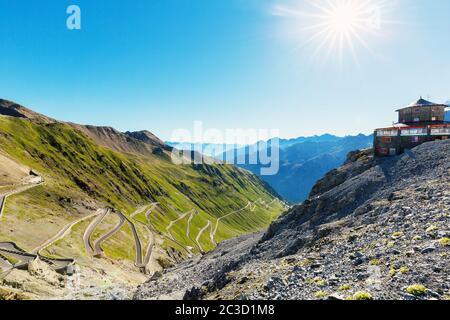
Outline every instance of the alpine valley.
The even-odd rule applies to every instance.
[[[126,299],[131,297],[135,288],[152,276],[180,262],[211,250],[224,240],[266,229],[285,209],[285,204],[272,188],[249,171],[225,164],[197,165],[187,159],[182,166],[173,164],[171,158],[172,148],[147,131],[122,133],[112,128],[80,125],[55,120],[7,100],[0,100],[0,264],[1,274],[0,297],[14,299],[38,299],[58,297],[64,299]]]

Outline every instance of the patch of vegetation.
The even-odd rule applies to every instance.
[[[314,262],[310,259],[305,259],[301,261],[297,264],[300,265],[298,266],[305,267],[313,263]]]
[[[403,274],[408,274],[410,271],[408,267],[404,266],[402,266],[399,270],[400,273]]]
[[[403,274],[408,274],[410,271],[408,267],[404,266],[403,266],[398,269],[394,268],[396,267],[391,267],[390,271],[390,275],[393,276],[394,276],[398,273]]]
[[[313,283],[320,287],[322,287],[326,285],[326,281],[320,278],[314,278],[313,281]]]
[[[419,284],[416,284],[409,286],[406,290],[408,293],[417,296],[421,296],[425,295],[428,289],[424,286]]]
[[[434,238],[437,237],[437,231],[440,229],[436,226],[433,225],[429,227],[426,230],[426,232],[429,236]]]
[[[8,262],[12,264],[13,265],[14,265],[20,262],[19,260],[9,255],[5,254],[4,256]]]
[[[382,262],[378,259],[372,259],[369,263],[369,265],[374,266],[379,266],[381,263]]]
[[[396,275],[397,273],[397,269],[395,267],[391,267],[390,272],[389,272],[392,277]]]
[[[329,292],[325,291],[319,291],[315,293],[314,296],[319,299],[324,299],[328,297],[330,295]]]
[[[360,292],[357,292],[353,295],[352,300],[373,300],[373,298],[371,294],[367,292],[362,291],[358,291]]]
[[[388,242],[386,246],[388,247],[386,248],[391,248],[395,246],[395,242],[391,241],[389,242]]]
[[[392,235],[392,239],[398,239],[402,237],[403,236],[403,232],[396,232]]]
[[[450,238],[445,237],[443,238],[438,241],[440,245],[445,246],[449,246],[450,244]]]
[[[347,284],[343,284],[345,285],[341,285],[339,288],[340,291],[347,291],[351,290],[351,285]]]
[[[174,266],[172,262],[162,257],[159,257],[156,259],[159,265],[164,269],[166,269],[170,268]]]
[[[413,237],[413,241],[421,241],[422,239],[422,237],[417,235]]]

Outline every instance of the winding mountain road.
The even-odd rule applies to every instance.
[[[99,215],[100,213],[98,209],[95,213],[89,215],[72,222],[67,225],[60,231],[54,236],[48,240],[38,247],[32,250],[31,253],[39,255],[41,251],[42,251],[54,244],[56,242],[66,237],[71,231],[74,226],[84,221],[92,218]]]
[[[213,233],[214,237],[215,236],[217,232],[220,221],[232,215],[240,212],[245,210],[246,209],[250,207],[251,209],[252,202],[249,201],[247,205],[238,210],[231,212],[217,219],[216,224]],[[254,209],[253,210],[254,212]]]
[[[103,220],[111,210],[109,209],[100,209],[96,212],[98,212],[98,216],[92,221],[86,229],[83,235],[83,240],[87,254],[90,255],[94,255],[95,251],[90,239],[93,233],[98,226]]]
[[[94,242],[93,248],[94,252],[94,256],[100,256],[104,254],[104,252],[102,248],[101,249],[101,244],[110,238],[122,228],[126,221],[123,217],[119,215],[119,221],[113,229],[103,235]]]
[[[125,216],[122,212],[110,209],[100,209],[101,213],[97,217],[87,228],[83,236],[83,239],[87,253],[93,256],[97,256],[103,254],[103,251],[101,247],[102,242],[111,237],[115,233],[122,227],[122,220],[128,223],[131,229],[135,244],[135,251],[136,255],[135,260],[135,265],[139,268],[143,268],[142,257],[142,246],[139,237],[138,233],[134,224],[129,218]],[[119,217],[120,221],[113,229],[101,237],[97,240],[95,245],[92,245],[91,238],[94,232],[108,214],[112,212],[114,213]]]
[[[205,253],[205,251],[199,242],[202,235],[209,227],[210,229],[210,239],[213,244],[216,245],[214,238],[212,235],[212,231],[213,231],[212,227],[212,223],[209,219],[208,221],[204,228],[201,229],[198,234],[195,240],[196,243],[202,253]]]
[[[186,216],[191,215],[196,212],[196,209],[193,209],[185,213],[180,216],[175,220],[171,221],[167,227],[166,226],[166,230],[169,236],[170,241],[171,240],[178,245],[185,249],[188,253],[188,254],[192,256],[193,254],[192,250],[190,248],[183,245],[176,240],[171,231],[171,229],[175,223],[185,218]]]
[[[175,220],[171,221],[167,227],[166,228],[167,233],[173,238],[173,236],[170,231],[174,224],[181,220],[182,220],[187,216],[193,213],[197,209],[193,209],[187,212],[186,212],[180,216]]]
[[[38,186],[44,183],[41,177],[36,177],[35,182],[30,184],[17,187],[17,189],[1,194],[0,195],[0,220],[3,216],[4,211],[6,204],[6,202],[7,198],[13,195],[24,192],[25,191]]]
[[[212,233],[211,239],[215,239],[211,241],[216,244],[215,237],[215,236],[217,232],[219,224],[222,220],[232,215],[240,212],[245,210],[245,209],[249,208],[250,212],[254,212],[256,208],[258,203],[265,206],[268,209],[271,205],[277,201],[286,205],[278,199],[279,198],[273,200],[269,203],[268,204],[263,200],[260,198],[252,202],[249,201],[247,205],[240,209],[227,214],[217,219],[214,230]]]
[[[0,254],[0,269],[7,270],[13,268],[13,265],[9,262],[7,258]]]
[[[156,202],[136,211],[131,216],[132,219],[138,223],[143,225],[148,231],[150,236],[150,240],[146,250],[145,256],[143,260],[144,260],[141,267],[144,268],[145,272],[149,272],[147,268],[150,262],[153,250],[155,243],[155,236],[151,228],[152,224],[150,220],[150,216],[152,212],[152,211],[160,204]],[[135,219],[135,216],[145,210],[146,210],[145,216],[148,224],[146,224],[139,220]]]
[[[192,241],[199,251],[202,252],[203,249],[198,244],[191,236],[190,231],[192,220],[198,213],[198,212],[195,208],[194,210],[189,217],[187,225],[186,235],[188,239]]]
[[[74,259],[54,259],[45,257],[37,254],[29,253],[22,249],[12,242],[4,242],[0,244],[0,253],[3,261],[3,257],[8,256],[18,261],[17,263],[11,264],[13,269],[27,269],[29,264],[37,259],[39,259],[50,265],[51,268],[57,272],[65,272],[74,263]]]
[[[3,215],[4,205],[6,195],[2,194],[4,195],[0,195],[0,217],[1,219]]]
[[[126,220],[130,227],[134,238],[135,244],[135,250],[136,256],[135,265],[140,269],[144,268],[144,272],[145,270],[145,266],[143,265],[142,252],[142,246],[136,227],[132,221],[122,213],[120,211],[116,211],[118,212],[115,212],[118,216],[123,218]]]

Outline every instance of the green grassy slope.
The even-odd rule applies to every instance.
[[[274,196],[257,177],[248,172],[229,165],[174,165],[166,152],[162,155],[124,154],[101,146],[85,134],[64,123],[38,123],[24,119],[0,116],[0,150],[16,161],[42,174],[45,180],[45,184],[13,196],[7,202],[4,219],[0,223],[0,241],[14,241],[29,250],[37,246],[55,234],[67,224],[98,208],[109,206],[129,215],[138,208],[153,202],[160,202],[150,217],[163,248],[172,247],[180,251],[179,245],[169,240],[166,229],[170,222],[177,219],[181,214],[194,209],[199,212],[192,218],[190,238],[185,234],[189,215],[175,224],[172,229],[172,234],[181,245],[192,247],[195,254],[199,250],[192,240],[196,238],[200,230],[210,221],[214,227],[218,218],[241,208],[254,201],[272,203],[269,207],[257,203],[255,210],[244,210],[221,221],[215,238],[217,242],[242,234],[263,229],[283,211],[280,202],[273,202]],[[56,243],[46,251],[51,256],[64,256],[68,252],[81,260],[86,259],[81,239],[84,230],[90,221],[86,221],[74,228],[68,237]],[[134,256],[132,237],[129,228],[124,228],[103,246],[108,256],[117,259],[133,260]],[[201,246],[208,251],[214,247],[207,230],[200,238]],[[145,248],[149,234],[142,225],[137,226]],[[103,223],[100,230],[109,230],[117,221],[111,218]],[[145,217],[142,212],[136,218],[145,223]]]

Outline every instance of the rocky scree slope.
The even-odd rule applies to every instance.
[[[449,252],[450,234],[450,140],[424,144],[403,155],[391,158],[374,158],[369,150],[351,153],[345,165],[329,173],[315,185],[308,200],[286,213],[274,223],[259,241],[224,266],[213,278],[196,285],[186,292],[185,298],[225,299],[448,299],[450,294]]]

